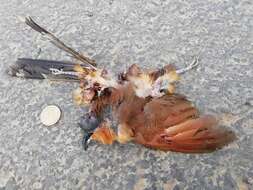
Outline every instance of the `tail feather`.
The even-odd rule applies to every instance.
[[[234,141],[236,138],[235,134],[231,131],[224,127],[218,126],[218,124],[214,117],[210,116],[201,116],[203,117],[193,119],[177,125],[170,127],[163,132],[156,135],[155,136],[152,141],[147,142],[144,138],[140,138],[139,136],[137,140],[142,144],[148,147],[162,150],[167,151],[171,151],[189,153],[200,153],[211,152],[221,148]]]
[[[19,58],[15,63],[15,64],[10,67],[8,71],[8,74],[18,77],[34,79],[45,79],[58,80],[62,80],[79,81],[78,77],[78,73],[73,69],[75,65],[75,64],[71,62],[59,61],[49,60],[37,59],[23,58]]]
[[[235,134],[231,131],[226,128],[218,126],[217,120],[211,116],[203,116],[197,119],[193,119],[191,122],[185,123],[185,125],[181,125],[181,128],[176,126],[177,130],[171,131],[167,130],[166,137],[164,138],[168,148],[175,151],[186,152],[206,152],[213,151],[222,147],[228,144],[236,139]]]

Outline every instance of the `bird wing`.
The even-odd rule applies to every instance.
[[[144,108],[144,123],[135,128],[135,141],[148,147],[168,151],[168,150],[172,151],[190,153],[197,153],[210,152],[222,147],[235,139],[234,133],[223,127],[218,126],[218,122],[213,116],[207,115],[201,116],[191,102],[186,99],[185,97],[178,94],[174,94],[172,95],[167,95],[160,98],[154,99],[146,104]]]

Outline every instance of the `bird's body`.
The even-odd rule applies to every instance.
[[[198,153],[209,152],[218,149],[231,142],[235,139],[234,133],[223,127],[219,127],[218,121],[213,116],[200,114],[195,107],[185,96],[175,93],[174,83],[179,80],[178,74],[184,72],[193,68],[195,63],[184,69],[176,71],[172,65],[167,65],[160,69],[153,71],[143,71],[136,65],[132,65],[126,72],[119,74],[117,79],[104,70],[97,68],[96,63],[92,60],[78,53],[67,46],[52,34],[37,24],[30,18],[25,19],[26,24],[44,36],[56,46],[70,54],[75,58],[84,63],[80,64],[68,63],[53,61],[26,59],[19,59],[11,69],[11,74],[17,76],[41,79],[45,78],[54,79],[66,79],[80,82],[80,87],[74,93],[74,99],[77,104],[89,106],[90,113],[85,115],[80,125],[86,134],[83,141],[84,147],[87,148],[87,141],[91,138],[104,144],[111,144],[116,141],[120,143],[125,143],[132,141],[143,145],[150,148],[168,151],[173,151],[189,153]],[[110,126],[108,119],[103,118],[103,112],[108,107],[112,107],[114,116],[117,120],[118,124],[117,132],[115,133]]]
[[[160,97],[156,98],[149,97],[145,98],[141,98],[136,95],[130,83],[113,91],[106,100],[109,102],[101,106],[113,106],[113,113],[118,121],[118,129],[117,138],[114,136],[106,135],[99,139],[95,139],[105,144],[111,144],[113,141],[104,140],[112,138],[120,143],[124,143],[131,141],[138,143],[150,148],[163,150],[190,153],[198,153],[209,152],[221,147],[232,141],[235,137],[234,133],[224,128],[218,126],[218,122],[214,116],[206,115],[200,115],[197,109],[193,105],[193,104],[180,94],[166,94]],[[101,108],[95,100],[94,107],[99,106],[101,111]],[[106,133],[106,131],[103,127],[103,132]],[[101,133],[98,127],[99,134]],[[110,100],[111,97],[113,101]]]

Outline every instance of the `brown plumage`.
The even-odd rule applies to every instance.
[[[147,147],[167,151],[172,151],[190,153],[200,153],[212,151],[222,147],[235,139],[235,136],[233,132],[221,127],[218,127],[218,123],[214,116],[206,115],[199,115],[198,110],[183,96],[179,94],[167,94],[158,98],[140,98],[136,96],[130,86],[126,86],[125,89],[120,89],[121,93],[125,91],[127,94],[123,100],[120,98],[121,103],[117,107],[114,112],[119,122],[118,136],[117,140],[122,143],[125,143],[132,140]],[[113,96],[115,93],[111,96],[115,101],[116,97]],[[98,102],[94,101],[94,105]]]
[[[197,60],[185,68],[177,71],[172,65],[167,65],[160,69],[152,71],[144,71],[135,64],[129,67],[127,71],[118,75],[117,79],[107,71],[97,68],[95,62],[91,59],[86,57],[67,46],[52,34],[40,26],[29,17],[25,19],[25,23],[48,39],[52,43],[58,47],[71,55],[83,63],[77,64],[43,60],[19,59],[11,69],[11,74],[20,77],[41,79],[45,78],[54,79],[66,79],[80,82],[80,87],[74,93],[74,100],[79,105],[88,105],[90,109],[90,114],[85,115],[84,121],[80,126],[86,133],[83,143],[87,149],[87,142],[89,138],[100,142],[104,144],[111,144],[115,141],[122,143],[126,143],[130,141],[141,144],[147,147],[167,151],[173,151],[189,153],[198,153],[209,152],[218,149],[231,142],[235,139],[235,134],[226,128],[220,127],[218,122],[214,116],[206,115],[201,115],[195,107],[185,96],[175,93],[175,82],[179,80],[178,74],[183,73],[193,68],[197,65]],[[108,106],[113,108],[113,113],[118,122],[117,135],[110,127],[108,120],[103,119],[103,112]]]

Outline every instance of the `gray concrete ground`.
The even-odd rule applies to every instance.
[[[0,189],[120,189],[151,189],[185,189],[189,190],[206,189],[253,189],[253,34],[253,5],[251,0],[190,0],[130,1],[118,0],[78,0],[74,1],[50,0],[39,1],[31,0],[9,0],[1,1],[0,10],[0,117]],[[75,86],[70,83],[50,83],[46,81],[26,80],[8,77],[4,71],[19,57],[25,57],[62,60],[72,60],[67,55],[40,38],[37,34],[16,19],[18,15],[31,15],[37,21],[75,48],[95,59],[101,67],[111,68],[115,71],[121,71],[132,63],[137,63],[142,66],[152,68],[173,62],[179,69],[189,62],[201,51],[199,68],[184,75],[178,87],[178,92],[186,94],[203,112],[215,114],[221,119],[221,124],[233,129],[239,138],[236,142],[225,148],[210,154],[196,155],[188,155],[170,152],[166,153],[147,149],[139,145],[132,144],[107,146],[92,144],[87,152],[82,151],[81,142],[82,134],[76,124],[85,109],[73,106],[71,92]],[[40,111],[48,104],[58,104],[63,112],[63,117],[56,126],[49,128],[43,127],[39,120]]]

